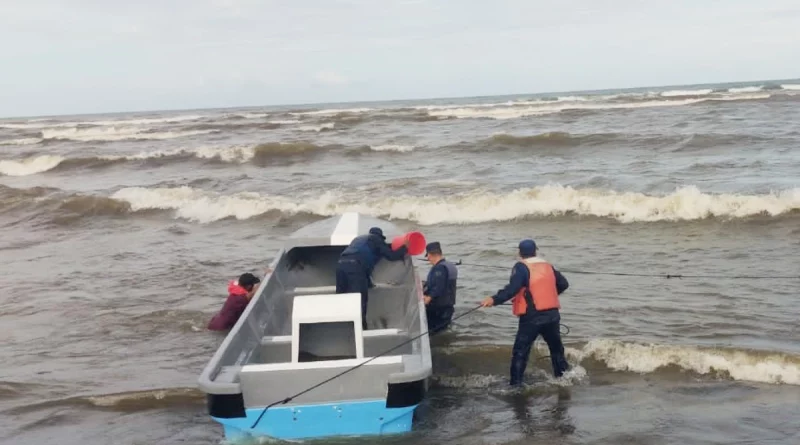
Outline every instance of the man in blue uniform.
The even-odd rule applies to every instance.
[[[426,257],[432,266],[430,270],[423,290],[426,307],[426,313],[429,332],[434,333],[444,330],[448,326],[453,316],[456,299],[456,291],[458,270],[455,265],[445,259],[439,242],[431,242],[426,247]]]
[[[552,367],[555,376],[560,377],[571,368],[565,358],[560,332],[560,317],[558,296],[570,286],[567,279],[549,263],[536,256],[537,246],[533,240],[527,239],[519,242],[519,255],[522,260],[514,264],[511,274],[509,284],[492,296],[488,297],[480,304],[485,307],[500,305],[512,299],[512,310],[519,319],[518,329],[512,351],[512,358],[510,368],[510,385],[522,384],[525,370],[528,363],[530,351],[537,337],[541,334],[549,348]]]
[[[403,260],[407,253],[408,241],[396,251],[392,250],[390,245],[385,242],[385,237],[381,229],[377,227],[372,227],[367,235],[362,235],[354,238],[350,244],[342,253],[338,261],[336,272],[336,293],[361,293],[362,329],[367,330],[366,318],[368,295],[368,288],[373,287],[371,275],[377,262],[382,258],[392,261]]]

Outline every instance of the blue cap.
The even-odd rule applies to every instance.
[[[530,257],[535,255],[537,248],[536,243],[531,239],[524,239],[519,244],[519,252],[520,256],[526,257]]]
[[[382,231],[383,230],[378,227],[373,227],[369,229],[369,234],[376,235],[384,239],[385,239],[385,237]]]

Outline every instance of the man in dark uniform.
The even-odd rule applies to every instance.
[[[525,370],[528,363],[530,351],[537,337],[541,334],[549,348],[553,372],[556,377],[561,377],[570,367],[565,357],[560,331],[559,295],[569,288],[569,284],[566,278],[548,262],[536,256],[537,246],[533,240],[527,239],[519,242],[519,255],[521,260],[515,264],[512,270],[509,284],[495,294],[483,300],[481,304],[484,308],[499,305],[512,299],[512,311],[519,319],[518,329],[513,347],[510,369],[510,385],[522,384]]]
[[[367,330],[366,318],[368,297],[368,288],[373,287],[371,275],[377,262],[382,258],[392,261],[403,260],[407,253],[408,241],[396,251],[392,250],[390,245],[385,242],[385,237],[381,229],[377,227],[372,227],[367,235],[362,235],[354,238],[348,247],[341,254],[337,264],[336,273],[336,293],[361,293],[362,329]]]
[[[439,242],[431,242],[426,247],[426,257],[432,266],[429,272],[423,292],[425,301],[429,332],[436,333],[448,327],[453,315],[456,298],[456,291],[458,271],[455,265],[445,259]]]

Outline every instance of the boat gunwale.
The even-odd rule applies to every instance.
[[[310,244],[302,241],[321,240],[321,236],[298,237],[297,234],[305,232],[313,232],[313,226],[324,227],[325,224],[337,219],[341,221],[344,215],[340,215],[311,223],[301,228],[291,234],[280,248],[269,266],[270,270],[266,272],[258,291],[250,300],[242,314],[204,367],[197,381],[200,389],[208,395],[233,395],[242,394],[241,384],[237,382],[219,382],[215,381],[225,366],[220,364],[238,335],[246,335],[242,330],[247,323],[253,310],[262,298],[267,298],[263,294],[270,287],[268,283],[276,281],[280,282],[279,277],[273,272],[294,248],[343,247],[342,243],[334,242],[332,237],[327,237],[328,242]],[[409,332],[411,338],[415,337],[414,342],[419,341],[421,349],[401,356],[404,367],[403,371],[391,373],[387,376],[389,385],[415,382],[429,378],[432,374],[432,362],[429,335],[423,335],[428,329],[422,290],[422,284],[417,267],[413,260],[409,261],[410,255],[404,262],[408,261],[414,280],[414,286],[418,307],[419,331]],[[392,234],[399,233],[398,228],[391,222],[372,217],[366,219],[375,221],[376,225],[388,226],[388,232]],[[248,351],[248,357],[243,359],[243,363],[235,365],[237,374],[246,366],[252,351]],[[260,344],[263,336],[255,333]],[[245,350],[240,347],[239,358]],[[374,357],[364,357],[364,361],[370,360]],[[409,360],[414,361],[419,363],[409,363]]]

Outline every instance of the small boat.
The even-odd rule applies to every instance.
[[[367,233],[370,227],[380,226],[388,240],[403,234],[395,225],[383,220],[355,213],[346,213],[307,225],[288,237],[241,317],[228,334],[199,377],[199,388],[207,394],[207,409],[212,418],[222,425],[226,440],[250,437],[268,437],[280,439],[302,439],[338,436],[370,436],[403,433],[411,430],[415,412],[427,393],[432,366],[429,338],[420,278],[411,257],[395,262],[379,260],[373,274],[374,287],[370,289],[367,314],[367,330],[362,330],[360,294],[335,294],[337,258],[354,237]]]

